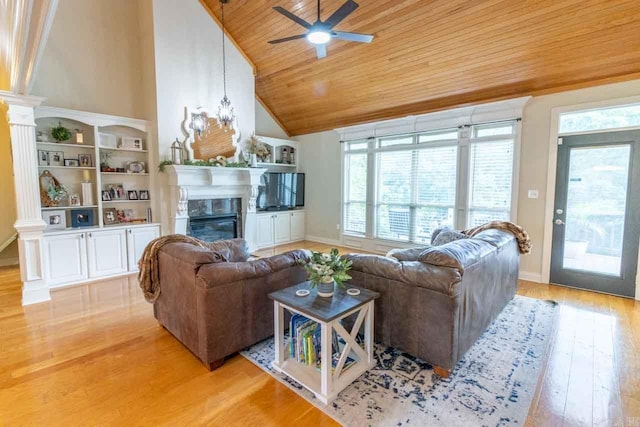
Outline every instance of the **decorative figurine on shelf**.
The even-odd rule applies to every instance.
[[[112,153],[110,152],[101,152],[100,155],[100,168],[101,172],[114,172],[117,170],[110,166],[110,161],[112,157]]]
[[[183,144],[176,137],[176,140],[172,143],[171,148],[172,162],[174,165],[178,165],[182,164],[183,156]]]
[[[42,207],[57,207],[63,199],[67,197],[68,193],[64,186],[47,170],[44,170],[39,178],[40,186],[40,196]]]
[[[64,142],[70,139],[72,135],[70,130],[61,125],[61,121],[60,123],[59,121],[58,126],[52,128],[51,130],[51,134],[54,139],[58,142]]]
[[[251,167],[257,167],[258,161],[263,162],[268,162],[271,155],[271,151],[267,145],[256,136],[252,135],[249,139],[245,141],[242,151],[250,154],[249,161]]]

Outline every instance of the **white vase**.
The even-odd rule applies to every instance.
[[[335,282],[332,278],[330,281],[326,282],[322,282],[318,283],[317,288],[317,292],[318,296],[323,297],[332,297],[334,294],[335,286]]]
[[[250,166],[255,168],[256,167],[258,166],[257,155],[255,154],[251,154],[251,157]]]

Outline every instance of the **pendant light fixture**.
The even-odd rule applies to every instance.
[[[224,5],[230,0],[220,0],[221,6],[222,41],[223,72],[223,81],[224,95],[218,108],[217,119],[219,126],[226,131],[233,129],[235,118],[233,108],[226,92],[226,66],[225,43],[224,7]]]

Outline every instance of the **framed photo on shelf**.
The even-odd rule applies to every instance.
[[[79,166],[84,167],[92,167],[93,165],[92,156],[89,154],[79,154],[78,158]]]
[[[71,221],[72,227],[76,228],[85,227],[89,227],[94,225],[94,214],[93,209],[75,209],[71,211]]]
[[[78,193],[74,193],[70,195],[69,196],[69,206],[81,206],[81,201],[80,196]]]
[[[135,190],[129,190],[127,196],[128,196],[128,200],[139,200],[138,196],[138,192]]]
[[[76,159],[65,159],[64,162],[64,166],[67,167],[79,167],[80,165],[78,160]]]
[[[122,137],[121,139],[121,143],[119,148],[121,148],[129,150],[143,150],[143,145],[142,140],[141,138],[129,137]]]
[[[127,173],[134,173],[132,174],[139,173],[145,173],[146,171],[146,166],[144,162],[140,162],[134,161],[136,162],[128,162],[127,165]]]
[[[48,152],[49,162],[49,166],[64,166],[64,152],[58,151]]]
[[[42,150],[38,150],[38,165],[41,166],[48,166],[49,164],[49,153],[46,151]]]
[[[127,195],[125,192],[123,184],[119,183],[117,184],[106,184],[105,186],[105,190],[109,192],[112,201],[113,200],[127,200]]]
[[[43,219],[46,224],[46,230],[62,230],[66,229],[66,215],[64,210],[49,210],[47,211],[43,211]]]
[[[100,133],[99,136],[99,145],[101,148],[116,149],[117,147],[117,139],[115,135],[108,134],[104,133]]]
[[[119,222],[122,223],[127,223],[132,222],[134,218],[133,211],[132,209],[125,209],[123,210],[118,210],[117,213],[117,217]]]
[[[140,190],[139,193],[139,200],[150,200],[150,197],[149,190]]]
[[[118,218],[118,213],[116,209],[114,208],[107,208],[103,210],[103,219],[104,225],[112,225],[117,224],[119,223]]]
[[[104,190],[101,192],[102,196],[102,201],[112,201],[110,193],[108,190]]]

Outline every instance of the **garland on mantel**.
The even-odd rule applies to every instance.
[[[214,167],[241,168],[248,168],[249,164],[246,162],[227,162],[223,164],[217,160],[213,159],[209,161],[199,160],[184,160],[179,166],[191,166]],[[166,166],[175,164],[170,160],[164,160],[160,162],[160,163],[158,168],[160,172],[164,172]]]

